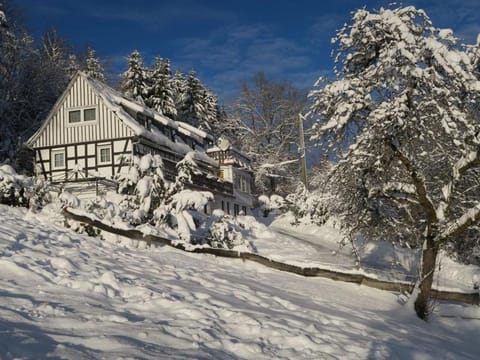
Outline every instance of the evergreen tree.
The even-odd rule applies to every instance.
[[[176,110],[177,115],[174,119],[179,120],[181,119],[179,117],[186,88],[186,80],[184,75],[181,71],[177,69],[171,81],[172,95]]]
[[[96,55],[96,51],[92,48],[89,47],[87,50],[87,56],[85,60],[85,71],[87,75],[94,79],[104,82],[105,81],[105,77],[103,73],[104,69],[100,62],[100,61]]]
[[[200,126],[201,120],[205,114],[205,107],[203,101],[206,90],[196,75],[195,71],[192,68],[187,77],[185,83],[185,90],[183,94],[179,112],[179,119],[196,127]]]
[[[147,97],[148,92],[147,77],[146,70],[143,63],[143,60],[140,53],[136,50],[133,50],[128,59],[128,66],[126,71],[122,74],[121,85],[121,90],[124,96],[135,100],[144,104]]]
[[[149,95],[147,103],[149,107],[150,107],[159,113],[167,116],[173,118],[176,116],[177,112],[173,96],[175,95],[172,87],[172,83],[170,65],[170,61],[167,59],[163,59],[157,56],[149,80],[150,84],[149,91]]]
[[[204,94],[204,99],[203,99],[205,111],[204,116],[200,123],[200,128],[209,132],[212,132],[217,122],[218,108],[218,100],[215,94],[208,90],[206,90]]]

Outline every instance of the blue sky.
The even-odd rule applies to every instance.
[[[194,66],[203,82],[224,99],[234,96],[241,81],[250,79],[257,71],[264,71],[270,79],[290,81],[300,88],[309,89],[320,75],[330,74],[333,65],[330,57],[331,47],[330,39],[343,24],[349,20],[351,11],[365,6],[369,9],[376,9],[390,2],[372,0],[366,1],[340,0],[333,1],[311,0],[248,0],[238,1],[164,0],[160,1],[148,0],[127,1],[123,0],[13,0],[15,4],[27,11],[26,17],[30,30],[39,37],[47,28],[53,26],[79,50],[90,44],[96,49],[99,56],[110,63],[115,72],[120,73],[126,67],[126,58],[133,49],[138,49],[148,64],[157,55],[171,59],[173,67],[186,72]],[[425,9],[435,26],[452,28],[456,35],[473,44],[480,30],[480,0],[463,0],[423,1],[403,1],[403,5],[413,5]]]

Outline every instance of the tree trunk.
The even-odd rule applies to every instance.
[[[276,182],[274,177],[270,177],[269,179],[270,185],[270,195],[271,195],[275,194],[276,190]]]
[[[430,305],[430,298],[435,266],[436,263],[437,249],[433,236],[428,236],[426,240],[426,247],[423,251],[422,256],[422,269],[421,276],[420,291],[415,301],[414,305],[416,313],[421,319],[426,320],[431,310]]]

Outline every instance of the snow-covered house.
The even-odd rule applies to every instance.
[[[253,178],[252,171],[250,166],[251,160],[236,148],[232,146],[229,140],[225,138],[220,138],[216,146],[208,148],[206,152],[211,157],[219,162],[220,170],[218,176],[222,179],[233,184],[233,191],[236,201],[233,205],[233,209],[230,208],[231,204],[220,197],[215,198],[214,208],[220,208],[229,213],[238,214],[241,210],[244,214],[248,212],[248,205],[251,201],[251,197],[253,185]]]
[[[84,72],[78,72],[58,100],[38,131],[27,141],[27,145],[35,151],[35,174],[55,184],[60,184],[65,188],[83,198],[94,197],[109,187],[115,187],[114,176],[127,169],[129,165],[125,160],[130,155],[158,154],[162,157],[167,178],[173,179],[176,171],[175,166],[187,153],[193,152],[193,157],[202,173],[194,176],[192,188],[211,191],[215,196],[214,208],[222,208],[230,214],[237,214],[241,210],[247,211],[252,205],[251,192],[243,192],[248,195],[236,197],[235,178],[231,176],[225,178],[221,162],[214,157],[209,156],[205,149],[213,145],[213,136],[186,123],[175,121],[156,112],[143,105],[126,98],[113,89],[102,83],[89,77]],[[249,174],[248,182],[251,183],[252,172],[244,171]]]

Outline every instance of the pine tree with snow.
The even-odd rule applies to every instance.
[[[311,92],[313,103],[312,110],[320,116],[320,121],[314,126],[315,136],[326,151],[336,150],[339,161],[330,174],[329,189],[336,199],[331,208],[342,218],[348,235],[361,234],[370,238],[379,238],[423,246],[422,269],[415,309],[419,317],[426,318],[429,312],[429,299],[438,249],[444,244],[462,242],[469,231],[477,234],[480,217],[480,192],[471,190],[478,187],[478,176],[480,172],[480,125],[473,111],[480,100],[480,83],[475,76],[473,60],[459,45],[451,30],[434,28],[425,11],[410,6],[384,9],[372,13],[364,9],[355,11],[350,24],[344,26],[333,40],[336,45],[336,79],[332,82],[318,81],[319,88]]]
[[[149,87],[147,105],[159,113],[167,116],[173,118],[176,116],[177,112],[175,105],[170,66],[170,62],[168,59],[164,59],[157,57],[149,78],[150,85]]]
[[[96,52],[93,48],[89,47],[87,50],[87,55],[85,61],[85,71],[89,77],[100,81],[103,82],[105,81],[105,77],[103,73],[104,69],[100,62],[99,58],[96,56]]]
[[[177,115],[176,118],[178,121],[178,115],[181,108],[184,95],[186,87],[186,80],[184,75],[181,71],[177,69],[171,81],[172,95],[176,110]]]
[[[208,90],[205,93],[203,101],[204,103],[205,111],[204,118],[202,119],[199,127],[204,130],[208,132],[212,132],[218,120],[217,116],[218,114],[218,100],[215,94]]]
[[[120,204],[123,219],[134,225],[149,223],[161,226],[178,227],[183,224],[180,231],[185,239],[189,236],[190,231],[195,227],[185,226],[194,222],[188,213],[190,207],[199,208],[212,199],[212,195],[208,193],[185,190],[186,185],[191,184],[195,175],[200,173],[193,157],[193,153],[187,153],[183,159],[176,164],[177,175],[174,181],[170,182],[165,179],[161,156],[148,154],[141,157],[134,156],[131,160],[129,170],[117,175],[116,180],[119,185],[117,191],[125,197]]]
[[[185,87],[182,96],[180,106],[178,110],[178,119],[188,123],[198,128],[206,117],[206,108],[205,99],[207,90],[196,76],[196,72],[192,69],[189,73],[185,81]]]
[[[124,96],[135,100],[144,104],[147,97],[148,92],[147,77],[146,70],[143,63],[143,60],[140,53],[136,50],[133,50],[128,59],[128,66],[126,71],[122,74],[121,85],[121,90]]]

